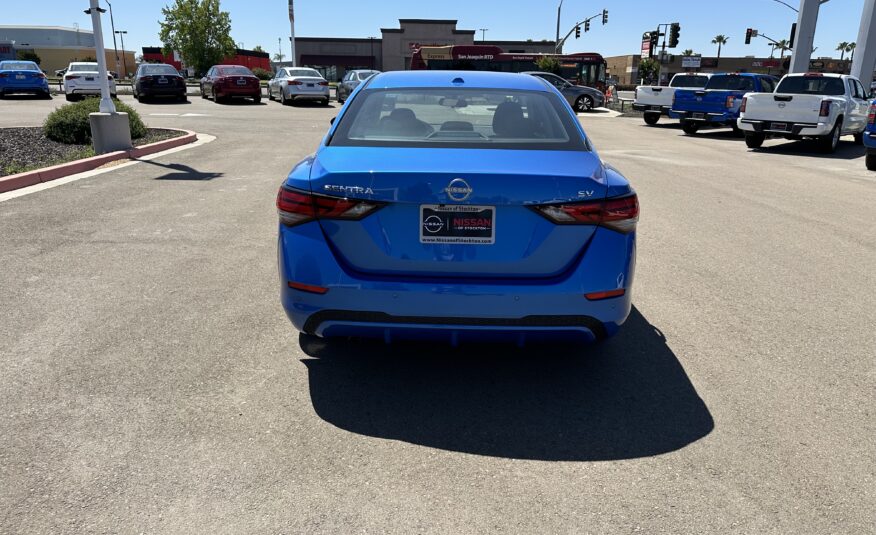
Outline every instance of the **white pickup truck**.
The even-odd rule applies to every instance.
[[[814,73],[788,74],[781,80],[774,93],[749,93],[744,96],[737,125],[745,134],[746,143],[749,148],[760,148],[767,136],[776,136],[794,140],[809,138],[816,139],[824,152],[832,153],[835,149],[842,135],[853,135],[857,143],[863,143],[863,132],[867,124],[870,93],[857,78],[847,75]]]
[[[678,89],[703,89],[712,75],[707,73],[678,73],[672,78],[668,87],[656,86],[640,86],[636,88],[633,109],[644,113],[644,120],[647,125],[655,125],[659,120],[661,115],[667,115],[672,106],[674,93]]]

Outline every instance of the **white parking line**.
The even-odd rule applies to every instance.
[[[184,145],[149,155],[143,157],[137,160],[133,160],[116,165],[111,165],[117,162],[110,162],[110,166],[89,171],[15,190],[3,193],[0,193],[0,202],[48,189],[82,179],[87,178],[133,165],[137,164],[144,160],[150,160],[199,146],[213,141],[217,137],[206,134],[197,134],[197,141]]]

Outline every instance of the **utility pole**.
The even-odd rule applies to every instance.
[[[482,43],[486,42],[485,41],[485,32],[489,30],[485,28],[481,28],[478,30],[482,32]]]
[[[113,33],[113,41],[115,54],[116,66],[116,73],[120,72],[120,60],[116,41],[113,14],[111,3],[107,0],[105,0],[109,8],[110,15],[111,19],[111,29]],[[124,52],[124,46],[123,48],[123,54]]]
[[[124,69],[125,71],[123,77],[127,78],[127,74],[128,70],[127,69],[126,58],[124,55],[124,51],[125,47],[124,42],[124,35],[128,33],[127,31],[123,31],[119,30],[120,31],[114,31],[114,33],[116,33],[120,35],[121,43],[123,51],[123,55]]]
[[[370,69],[374,71],[374,57],[373,44],[374,38],[373,36],[369,36],[370,52]]]
[[[290,38],[291,57],[292,67],[297,67],[297,62],[295,46],[295,31],[294,8],[294,0],[288,0],[288,10],[290,25]]]

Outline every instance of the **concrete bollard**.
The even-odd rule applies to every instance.
[[[88,114],[91,128],[93,144],[95,154],[102,154],[122,150],[127,150],[132,148],[129,117],[127,113],[107,113],[100,112]]]

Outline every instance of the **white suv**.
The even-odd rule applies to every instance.
[[[95,62],[74,62],[69,65],[64,76],[64,88],[67,101],[72,101],[80,99],[83,95],[100,95],[100,83],[98,79],[98,64]],[[110,93],[114,99],[116,96],[116,84],[112,75],[108,73]]]

